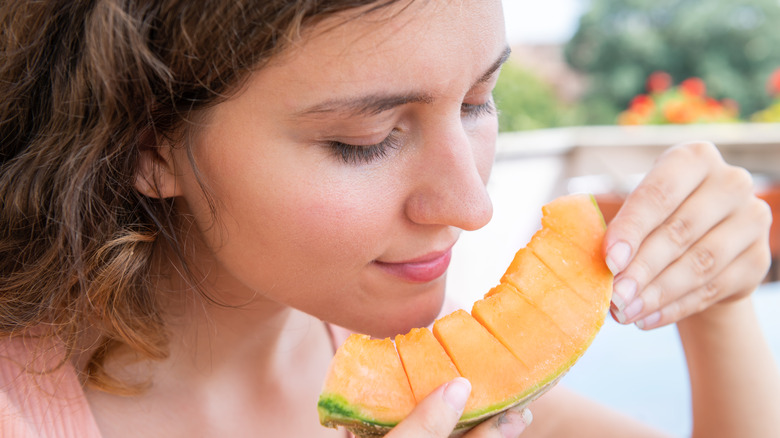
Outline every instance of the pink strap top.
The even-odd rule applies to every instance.
[[[82,387],[72,366],[67,362],[57,368],[62,354],[53,346],[41,346],[41,341],[31,338],[0,338],[0,436],[19,438],[60,438],[67,437],[100,438],[100,433],[90,409]]]

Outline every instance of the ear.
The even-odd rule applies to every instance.
[[[171,146],[166,142],[161,145],[148,145],[141,144],[139,147],[139,158],[136,170],[134,186],[139,192],[148,197],[161,199],[176,197],[182,195],[181,190],[181,186],[178,182],[175,170],[176,169]]]

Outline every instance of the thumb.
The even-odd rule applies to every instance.
[[[386,438],[440,438],[448,437],[452,432],[462,413],[471,390],[471,384],[467,379],[460,377],[442,385],[431,393],[416,406],[409,415],[388,434]]]

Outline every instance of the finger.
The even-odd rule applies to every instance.
[[[762,201],[757,200],[738,210],[696,242],[681,256],[667,267],[644,287],[635,299],[617,312],[618,319],[624,323],[629,323],[642,319],[675,301],[690,291],[699,289],[710,281],[738,257],[755,242],[763,244],[768,237],[768,214],[763,211]],[[627,282],[634,281],[629,278],[622,278],[616,282],[615,287],[619,289]],[[755,271],[751,269],[745,272]],[[758,277],[756,284],[760,281]]]
[[[759,281],[755,280],[756,275],[749,276],[753,281],[746,280],[745,272],[756,272],[761,279],[770,266],[771,256],[767,246],[761,242],[757,241],[714,279],[707,283],[665,306],[661,309],[636,322],[637,327],[644,330],[648,330],[679,321],[687,317],[700,312],[717,303],[743,298],[752,292]]]
[[[698,142],[684,144],[668,149],[659,157],[655,166],[648,173],[639,185],[627,198],[620,210],[610,224],[605,235],[606,261],[613,274],[617,274],[625,269],[642,241],[671,215],[703,182],[714,163],[722,162],[719,152],[711,143]]]
[[[471,390],[471,385],[467,379],[460,377],[440,386],[419,403],[408,416],[385,436],[391,438],[440,438],[448,437],[452,432],[462,413]]]
[[[531,423],[533,417],[529,409],[516,407],[509,409],[498,415],[480,424],[468,432],[463,438],[512,438],[520,436]]]
[[[676,260],[688,250],[690,246],[748,200],[752,194],[752,181],[750,175],[743,169],[729,166],[715,176],[707,178],[670,217],[649,234],[641,244],[632,261],[616,278],[613,301],[618,310],[623,311],[628,303],[632,301],[637,290],[641,290],[667,266]]]

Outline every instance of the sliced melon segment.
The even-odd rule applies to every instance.
[[[470,402],[478,409],[464,410],[461,420],[479,420],[485,415],[515,404],[531,390],[531,386],[529,368],[518,359],[467,312],[463,310],[458,310],[434,322],[433,333],[452,359],[460,374],[471,382],[472,388]]]
[[[593,196],[583,194],[560,197],[543,206],[542,227],[555,230],[571,243],[586,251],[595,251],[597,255],[601,253],[601,245],[606,224],[601,214],[596,215],[592,214],[593,206],[599,207]],[[583,201],[585,197],[589,198],[592,205]]]
[[[471,314],[478,321],[522,362],[530,368],[530,373],[534,381],[545,382],[545,377],[558,374],[561,368],[566,367],[573,358],[577,357],[577,345],[554,322],[548,315],[542,312],[521,295],[509,289],[505,289],[486,298],[475,302]]]
[[[394,341],[411,386],[415,399],[419,402],[437,388],[443,384],[452,380],[460,375],[455,365],[428,328],[416,328],[404,335],[397,335]]]
[[[326,418],[324,425],[333,427],[337,424],[345,425],[357,435],[370,436],[377,431],[381,434],[389,426],[395,425],[411,411],[416,403],[400,359],[392,342],[388,339],[372,339],[366,335],[352,334],[337,351],[331,364],[318,404],[321,419]]]
[[[320,422],[326,426],[344,425],[359,437],[382,436],[410,412],[414,405],[436,388],[460,374],[471,381],[472,392],[455,432],[460,432],[512,406],[525,405],[555,384],[583,353],[600,329],[609,308],[612,289],[612,277],[603,259],[601,247],[606,227],[597,205],[589,195],[573,195],[557,199],[543,208],[542,229],[535,234],[526,248],[520,249],[499,283],[473,305],[472,314],[460,310],[436,320],[432,330],[416,329],[395,338],[397,351],[389,340],[371,340],[367,336],[351,337],[335,354],[319,403]]]
[[[592,251],[586,251],[574,245],[563,236],[551,228],[543,228],[535,233],[527,247],[531,249],[538,258],[581,297],[589,302],[595,300],[600,304],[609,303],[611,296],[606,296],[601,292],[606,288],[611,287],[613,277],[603,258]]]
[[[573,342],[580,342],[587,339],[591,336],[591,330],[581,324],[584,317],[601,311],[597,304],[585,301],[548,268],[537,256],[526,247],[518,251],[509,269],[502,278],[502,282],[487,294],[489,295],[505,289],[513,290],[529,300],[538,309],[549,316],[562,331],[571,337]]]

